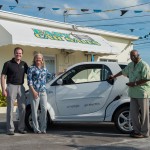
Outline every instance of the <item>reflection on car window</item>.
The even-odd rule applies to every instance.
[[[88,65],[84,65],[78,66],[69,71],[62,77],[63,81],[63,84],[73,84],[78,83],[93,82],[104,81],[108,79],[109,75],[111,75],[111,71],[110,70],[107,66],[99,64],[100,65],[95,64],[93,64]]]

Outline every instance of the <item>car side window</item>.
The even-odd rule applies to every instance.
[[[72,80],[76,83],[93,82],[96,81],[101,81],[100,77],[101,69],[102,68],[93,68],[95,69],[91,68],[87,68],[79,72],[74,76],[73,75]]]
[[[108,79],[109,75],[111,75],[111,71],[110,70],[107,66],[99,64],[100,65],[96,64],[87,64],[89,65],[84,65],[78,66],[74,68],[73,69],[68,71],[62,78],[63,82],[63,84],[74,84],[94,82],[104,81]]]

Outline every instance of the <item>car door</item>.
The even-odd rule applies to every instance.
[[[83,64],[85,65],[80,65],[73,68],[65,73],[61,78],[63,82],[60,86],[56,84],[56,101],[59,113],[60,116],[89,114],[90,113],[96,112],[102,109],[107,100],[112,88],[112,84],[110,83],[106,80],[111,73],[110,69],[107,66],[99,64]]]

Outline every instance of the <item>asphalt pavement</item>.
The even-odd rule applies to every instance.
[[[150,138],[146,138],[138,139],[132,138],[127,134],[122,134],[115,128],[114,124],[110,123],[94,124],[56,124],[48,128],[47,133],[48,134],[35,134],[30,131],[29,130],[27,134],[19,134],[17,131],[17,126],[18,122],[14,119],[15,129],[16,127],[16,132],[14,136],[6,135],[6,114],[0,114],[0,150],[149,150],[150,148],[150,141],[149,143]]]

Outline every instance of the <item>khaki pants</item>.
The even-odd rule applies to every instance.
[[[25,109],[26,105],[25,96],[25,89],[23,85],[18,85],[8,84],[7,87],[7,95],[8,93],[7,100],[7,132],[13,131],[15,130],[13,120],[13,115],[14,101],[17,99],[19,114],[19,120],[18,129],[19,131],[23,131],[25,127]]]
[[[141,134],[145,136],[149,136],[149,99],[147,98],[131,98],[130,107],[130,112],[133,128],[133,130],[137,133]]]

